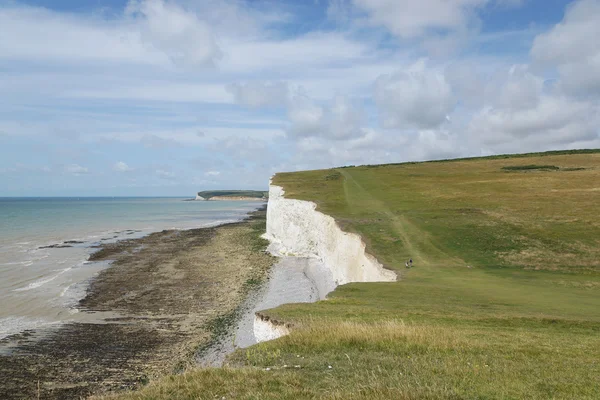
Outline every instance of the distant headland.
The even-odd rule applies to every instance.
[[[195,200],[216,201],[250,201],[252,200],[261,201],[259,200],[266,201],[268,197],[268,191],[242,190],[216,190],[212,191],[202,191],[197,193]]]

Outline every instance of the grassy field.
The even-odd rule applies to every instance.
[[[370,252],[402,278],[398,282],[350,284],[339,287],[327,300],[313,304],[289,304],[267,312],[274,318],[294,324],[292,335],[234,353],[230,368],[192,371],[150,384],[144,391],[123,395],[127,399],[177,398],[182,399],[282,399],[600,399],[600,151],[588,151],[403,164],[277,174],[273,182],[286,188],[286,197],[315,201],[319,210],[336,218],[344,229],[362,234]],[[404,263],[412,257],[414,268],[406,269]]]

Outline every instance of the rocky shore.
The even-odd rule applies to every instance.
[[[216,227],[181,231],[170,230],[154,233],[142,238],[125,240],[100,246],[90,257],[90,261],[112,261],[112,266],[102,271],[90,284],[86,297],[79,302],[79,312],[92,313],[103,312],[110,316],[97,323],[70,323],[51,330],[27,332],[0,340],[0,399],[40,398],[45,399],[78,399],[89,395],[136,388],[161,375],[182,371],[195,363],[198,351],[206,347],[234,322],[237,311],[249,292],[266,278],[273,259],[264,250],[266,242],[258,236],[265,230],[265,210],[252,213],[245,221]]]

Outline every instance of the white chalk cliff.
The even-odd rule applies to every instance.
[[[273,266],[268,280],[259,290],[248,298],[244,307],[244,311],[232,335],[234,341],[226,340],[219,343],[201,363],[205,366],[222,366],[226,356],[237,348],[245,348],[261,342],[273,340],[289,334],[292,326],[283,321],[274,320],[264,311],[289,303],[307,303],[326,299],[327,295],[339,285],[354,282],[395,281],[397,277],[394,272],[386,269],[372,256],[365,252],[365,244],[359,235],[342,231],[333,218],[316,210],[316,203],[285,198],[283,188],[271,184],[268,198],[266,238],[270,241],[268,251],[280,258]]]
[[[280,254],[304,257],[314,257],[320,259],[330,271],[336,285],[359,282],[395,281],[397,277],[393,271],[385,269],[373,256],[365,252],[365,244],[359,235],[342,231],[333,218],[316,210],[316,204],[312,202],[285,198],[283,188],[274,185],[270,185],[267,213],[267,225],[265,237],[278,247]]]
[[[396,281],[397,276],[393,271],[385,269],[374,257],[365,252],[365,244],[359,235],[342,231],[333,218],[316,210],[316,204],[312,202],[284,198],[284,189],[275,185],[270,185],[267,213],[267,225],[265,237],[271,242],[269,249],[272,253],[283,258],[274,267],[271,280],[256,311],[267,308],[272,308],[282,304],[296,302],[310,302],[325,299],[327,294],[335,289],[338,285],[354,282]],[[259,342],[275,339],[290,333],[288,327],[264,317],[259,311],[254,315],[253,342]]]

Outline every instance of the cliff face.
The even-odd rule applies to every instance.
[[[273,268],[271,277],[261,299],[253,312],[247,316],[252,319],[253,333],[253,343],[276,339],[289,333],[290,327],[282,322],[272,320],[259,311],[294,302],[312,302],[325,299],[327,294],[334,290],[337,285],[355,282],[396,281],[396,273],[386,269],[372,256],[365,252],[365,245],[360,236],[356,234],[343,232],[333,218],[317,211],[315,203],[284,198],[284,191],[280,186],[271,185],[268,199],[266,237],[271,243],[269,249],[273,254],[283,258]],[[238,330],[238,338],[244,337],[245,330]],[[236,345],[243,347],[250,344],[240,342]]]
[[[267,215],[267,229],[266,236],[273,244],[277,245],[281,254],[288,255],[319,258],[328,268],[336,285],[355,282],[396,281],[396,274],[392,271],[386,269],[372,256],[365,252],[365,245],[359,235],[342,231],[333,218],[317,211],[315,204],[311,202],[284,198],[284,189],[278,186],[270,185]]]

